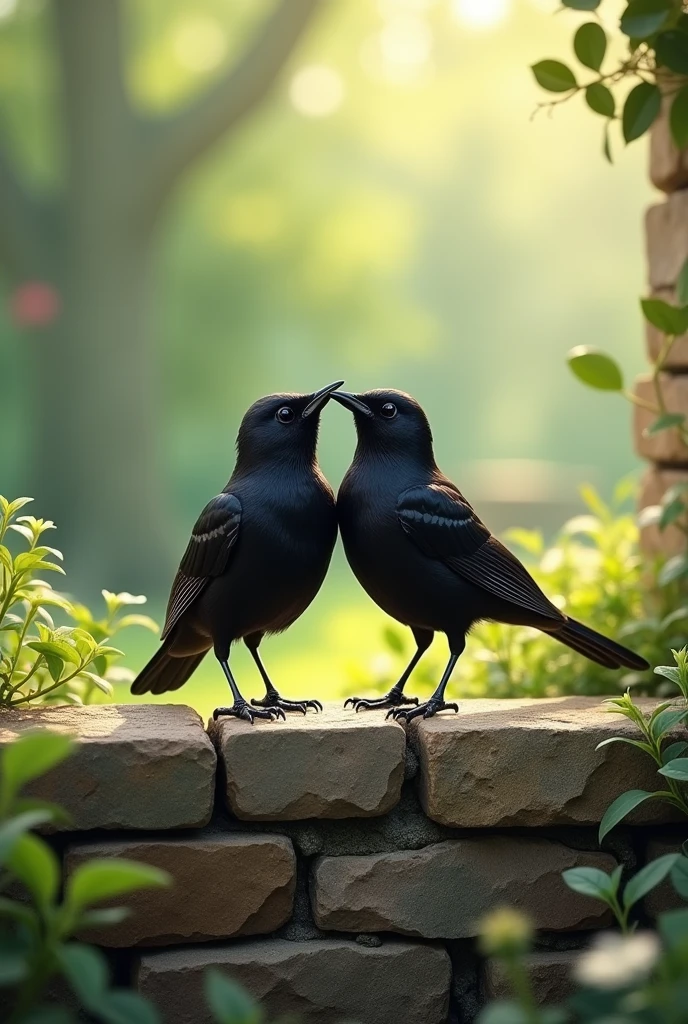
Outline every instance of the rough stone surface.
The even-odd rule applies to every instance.
[[[669,100],[665,98],[661,115],[653,124],[650,134],[650,177],[653,184],[662,191],[668,193],[688,187],[688,152],[678,150],[672,139],[668,120]]]
[[[642,477],[638,502],[639,509],[660,504],[663,496],[668,489],[677,484],[688,484],[688,470],[669,470],[651,466]],[[686,537],[676,526],[670,526],[661,532],[655,524],[641,528],[641,544],[644,551],[651,556],[658,555],[671,556],[686,550]]]
[[[675,285],[684,262],[688,256],[688,190],[680,190],[672,194],[663,202],[649,207],[646,213],[646,235],[647,259],[649,270],[649,283],[652,290],[671,287]]]
[[[279,940],[153,954],[142,957],[139,971],[138,990],[156,1003],[166,1024],[210,1024],[213,1020],[202,996],[203,974],[208,967],[219,968],[248,990],[259,1002],[269,1020],[290,1014],[302,1024],[341,1024],[345,1021],[372,1024],[444,1024],[447,1018],[451,973],[449,957],[444,949],[415,943],[387,941],[379,948],[368,948],[352,941],[334,939],[295,943]]]
[[[63,706],[10,711],[0,715],[0,746],[31,730],[49,730],[73,735],[78,743],[72,755],[33,785],[30,793],[62,805],[71,817],[69,828],[79,830],[100,828],[165,829],[203,826],[210,819],[214,795],[216,756],[197,713],[184,705],[94,705],[85,707]]]
[[[525,958],[525,965],[531,984],[536,1003],[540,1006],[560,1004],[571,996],[575,987],[572,976],[572,971],[579,956],[578,952],[573,951],[534,952]],[[488,999],[510,999],[514,994],[503,966],[500,961],[490,960],[485,963],[483,969],[483,994]]]
[[[526,911],[539,929],[556,931],[594,927],[607,920],[604,905],[570,891],[561,878],[561,871],[584,864],[612,871],[616,861],[607,854],[574,851],[560,843],[544,839],[514,838],[497,836],[446,841],[421,850],[359,857],[324,857],[316,862],[313,875],[313,902],[315,923],[322,929],[349,932],[390,932],[433,939],[466,938],[477,934],[479,921],[487,912],[504,904]]]
[[[668,878],[648,894],[644,901],[644,908],[647,914],[653,919],[664,912],[685,907],[686,903],[676,892]],[[663,835],[653,838],[647,845],[645,861],[648,863],[662,856],[679,852],[686,837],[685,829],[677,835]]]
[[[291,715],[285,723],[256,722],[253,727],[234,718],[222,718],[210,725],[210,731],[225,769],[227,802],[231,810],[241,819],[274,820],[295,820],[307,818],[342,818],[379,816],[390,810],[399,801],[405,766],[405,735],[402,726],[379,715],[358,714],[335,705],[327,705],[323,713],[316,716]]]
[[[665,430],[648,437],[644,436],[644,430],[657,419],[657,413],[634,405],[634,441],[637,454],[646,459],[661,463],[688,465],[688,449],[676,429]],[[659,380],[667,411],[671,413],[684,413],[688,418],[688,375],[684,374],[674,375],[666,373],[660,373]],[[636,395],[645,401],[656,403],[654,388],[649,374],[637,377],[634,390]]]
[[[459,715],[435,717],[410,726],[411,740],[419,751],[421,763],[420,799],[427,816],[441,824],[455,827],[538,826],[561,824],[596,824],[615,797],[630,788],[657,789],[657,776],[650,761],[641,752],[625,744],[612,744],[596,752],[598,742],[613,735],[635,735],[632,724],[621,716],[609,713],[599,698],[565,697],[541,699],[483,699],[462,701]],[[635,823],[675,819],[665,807],[650,804],[636,811]],[[640,704],[649,711],[657,702],[642,699]]]
[[[667,356],[664,361],[664,369],[669,371],[688,372],[688,332],[675,339]],[[664,334],[657,328],[645,320],[646,344],[647,353],[651,362],[655,362],[659,357],[665,338]],[[658,298],[672,305],[678,305],[674,288],[660,288],[653,293],[653,297]]]
[[[120,924],[85,934],[86,939],[103,946],[157,945],[269,933],[288,921],[292,911],[296,878],[296,859],[291,841],[280,835],[201,834],[190,838],[110,841],[75,845],[67,853],[65,869],[67,875],[91,857],[122,857],[147,863],[168,871],[173,877],[172,887],[164,889],[147,889],[127,896],[126,903],[133,913]]]

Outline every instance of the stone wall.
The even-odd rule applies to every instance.
[[[688,151],[679,153],[672,140],[667,115],[668,100],[661,116],[654,124],[651,133],[650,177],[653,184],[667,196],[662,200],[648,208],[645,221],[649,292],[653,296],[674,304],[676,300],[676,284],[683,265],[688,256]],[[646,437],[644,431],[656,417],[653,413],[636,405],[634,409],[635,424],[634,431],[636,452],[650,464],[643,478],[639,499],[640,508],[660,503],[662,496],[671,486],[688,482],[688,453],[677,432],[670,430]],[[668,411],[688,415],[688,334],[677,338],[672,347],[660,379]],[[685,550],[685,535],[674,525],[661,532],[656,525],[647,525],[641,531],[642,546],[648,554],[674,555]],[[657,328],[645,322],[647,355],[653,363],[660,354],[663,336]],[[648,374],[637,378],[635,392],[642,400],[654,402],[655,395],[652,377]]]
[[[505,903],[527,911],[541,931],[529,966],[539,994],[554,999],[566,991],[574,952],[609,921],[598,902],[572,893],[561,880],[561,870],[580,864],[610,869],[618,859],[631,869],[682,839],[664,808],[647,805],[599,850],[595,825],[614,796],[630,788],[656,788],[656,776],[640,752],[621,743],[594,750],[600,739],[633,730],[626,720],[606,712],[595,698],[557,698],[546,700],[476,700],[463,702],[460,715],[413,722],[408,731],[378,713],[360,714],[328,706],[323,715],[290,716],[287,722],[247,724],[224,718],[206,731],[197,713],[184,706],[111,706],[26,710],[0,716],[0,745],[27,729],[46,728],[72,733],[78,738],[77,753],[35,785],[35,793],[65,805],[72,821],[49,838],[61,855],[65,876],[85,857],[129,856],[167,869],[175,878],[173,889],[144,891],[127,899],[134,913],[119,925],[82,936],[107,950],[120,983],[128,979],[160,1006],[165,1024],[205,1024],[211,1020],[201,997],[203,971],[212,964],[225,970],[263,1002],[271,1019],[290,1013],[317,1024],[437,1024],[472,1021],[484,996],[504,994],[505,980],[496,965],[482,962],[474,945],[479,920],[489,910]]]

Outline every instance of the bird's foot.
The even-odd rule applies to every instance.
[[[300,712],[306,716],[307,708],[313,708],[317,713],[323,710],[322,704],[317,700],[312,700],[294,701],[282,698],[276,690],[268,691],[266,696],[259,700],[252,699],[251,704],[257,707],[290,712]]]
[[[383,698],[365,698],[351,697],[346,700],[344,706],[346,708],[350,705],[357,712],[361,710],[378,709],[390,708],[395,709],[404,704],[411,705],[418,705],[418,698],[414,697],[405,696],[399,688],[395,686]]]
[[[242,698],[234,703],[231,707],[219,707],[214,710],[213,717],[216,721],[219,716],[231,716],[248,721],[252,725],[256,717],[257,718],[273,721],[280,718],[287,720],[284,711],[279,707],[270,707],[266,710],[256,710],[250,707],[245,700]]]
[[[402,721],[407,722],[416,717],[421,716],[426,719],[434,716],[437,712],[445,710],[451,710],[458,714],[459,706],[455,703],[446,703],[442,700],[431,697],[428,701],[420,704],[416,707],[408,710],[400,708],[394,708],[388,712],[387,718],[393,717],[395,721]]]

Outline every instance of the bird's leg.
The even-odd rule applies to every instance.
[[[418,705],[418,698],[404,696],[403,691],[405,685],[422,656],[431,644],[434,635],[432,631],[414,628],[413,631],[417,646],[417,650],[398,681],[383,698],[375,699],[370,699],[354,697],[348,698],[345,702],[344,707],[351,705],[357,712],[362,709],[372,709],[397,708],[403,704]]]
[[[413,718],[421,715],[425,718],[429,718],[435,715],[438,711],[447,710],[452,710],[457,713],[459,709],[457,703],[445,703],[444,698],[445,690],[457,661],[465,645],[465,640],[458,652],[454,648],[451,652],[449,660],[438,686],[436,690],[427,702],[423,702],[416,707],[408,710],[395,708],[388,712],[387,718],[391,716],[396,720],[409,721]]]
[[[266,691],[266,696],[260,700],[251,699],[251,704],[257,707],[287,711],[299,711],[305,715],[309,707],[314,709],[316,713],[323,710],[322,705],[318,700],[293,701],[282,698],[272,683],[263,664],[257,648],[263,635],[259,634],[257,639],[255,634],[245,638],[245,642],[250,651],[265,685]]]
[[[252,709],[240,693],[229,667],[228,661],[224,658],[219,661],[229,684],[235,703],[230,707],[217,707],[213,713],[214,720],[223,715],[232,716],[246,720],[253,724],[255,718],[263,718],[271,721],[280,717],[285,720],[285,713],[278,707],[272,707],[265,711]]]

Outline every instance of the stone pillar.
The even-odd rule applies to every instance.
[[[677,280],[688,255],[688,151],[679,152],[671,139],[666,109],[651,130],[650,157],[650,177],[652,182],[666,197],[649,208],[645,216],[649,292],[653,296],[675,305]],[[658,504],[668,489],[676,484],[688,482],[688,450],[674,428],[648,437],[644,432],[656,417],[648,410],[636,406],[634,430],[636,452],[650,463],[642,479],[639,505],[641,509]],[[676,339],[663,366],[660,380],[668,411],[688,414],[688,333]],[[681,530],[671,526],[662,531],[650,522],[641,529],[641,545],[648,555],[671,556],[685,551],[686,539]],[[654,364],[659,356],[664,335],[655,327],[646,322],[646,349],[649,360]],[[653,401],[654,389],[652,374],[637,378],[635,394],[647,401]]]

